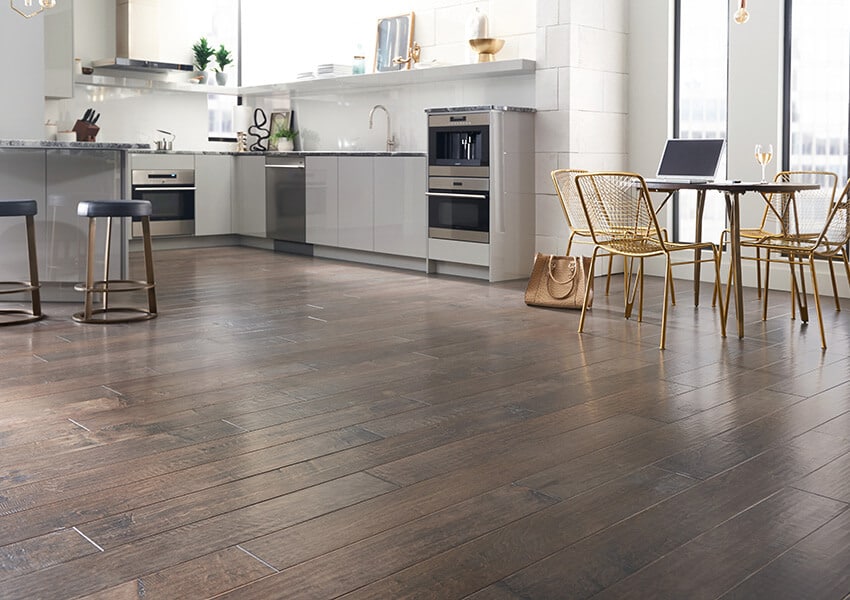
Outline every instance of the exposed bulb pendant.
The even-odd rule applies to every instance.
[[[749,13],[746,7],[746,0],[741,0],[740,5],[734,16],[735,23],[742,24],[747,22],[749,18]]]
[[[10,8],[15,12],[27,19],[35,16],[40,13],[45,9],[56,7],[56,0],[38,0],[39,7],[33,10],[33,0],[23,0],[23,9],[16,6],[16,2],[20,4],[20,0],[10,0]]]

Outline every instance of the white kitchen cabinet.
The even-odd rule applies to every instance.
[[[233,211],[231,200],[232,196],[234,158],[230,155],[206,155],[200,154],[195,156],[195,180],[196,184],[195,203],[195,235],[223,235],[233,233],[232,215]]]
[[[56,6],[41,13],[44,23],[44,96],[48,98],[71,98],[74,94],[74,74],[73,70],[74,56],[73,21],[73,0],[65,0],[56,4]]]
[[[425,258],[427,252],[426,157],[374,157],[374,251],[389,254]]]
[[[374,211],[374,178],[372,157],[361,157],[341,156],[339,160],[338,180],[339,197],[339,229],[338,247],[344,248],[373,251],[374,247],[373,233]]]
[[[234,173],[234,181],[232,205],[233,232],[241,235],[266,238],[266,195],[265,172],[265,156],[257,156],[240,156],[235,158]]]
[[[306,168],[306,243],[336,247],[339,243],[338,220],[339,200],[338,189],[338,156],[309,156],[305,158]]]

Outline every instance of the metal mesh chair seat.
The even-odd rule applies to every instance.
[[[715,286],[719,288],[720,253],[717,245],[710,242],[688,243],[672,243],[666,240],[658,223],[645,182],[640,175],[621,172],[603,172],[576,175],[575,180],[586,219],[595,245],[594,258],[600,250],[640,261],[633,285],[628,269],[626,275],[626,318],[630,317],[635,297],[639,289],[638,321],[642,320],[644,259],[653,256],[664,256],[666,261],[660,347],[665,348],[666,338],[667,310],[671,294],[672,266],[700,262],[713,262],[715,269]],[[705,249],[711,250],[711,259],[701,259],[696,256],[691,260],[673,261],[673,254],[680,251],[696,251]],[[588,304],[590,285],[586,294],[578,329],[580,334],[583,330]],[[725,312],[721,301],[721,326],[725,321]]]

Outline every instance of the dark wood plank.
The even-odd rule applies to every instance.
[[[497,284],[234,247],[156,252],[160,316],[151,322],[113,327],[81,325],[69,319],[77,304],[50,304],[46,321],[4,330],[0,342],[0,598],[261,598],[302,597],[579,598],[590,596],[694,596],[835,598],[847,594],[847,510],[831,518],[849,500],[850,460],[850,320],[824,303],[831,348],[822,352],[816,330],[790,320],[787,298],[776,297],[763,323],[754,290],[745,290],[746,338],[718,336],[719,311],[709,306],[711,289],[704,289],[700,308],[683,301],[669,312],[668,350],[659,353],[661,279],[648,277],[644,323],[622,318],[622,277],[608,296],[598,293],[585,335],[577,335],[578,312],[528,308],[523,302],[524,281]],[[787,520],[787,528],[771,529],[770,521]]]

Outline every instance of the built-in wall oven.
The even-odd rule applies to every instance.
[[[428,115],[428,233],[430,238],[489,243],[490,211],[490,112],[441,112]]]
[[[152,206],[151,236],[188,236],[195,234],[195,184],[194,169],[177,169],[175,170],[133,170],[131,173],[132,199],[150,201]],[[135,218],[132,225],[132,237],[141,237],[141,223]]]

